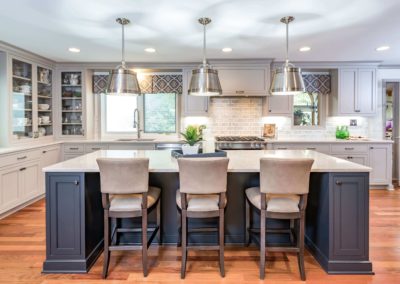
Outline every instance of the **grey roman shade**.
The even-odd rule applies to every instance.
[[[142,93],[171,93],[182,94],[183,87],[182,86],[182,75],[178,74],[151,74],[139,76],[139,85]],[[93,93],[98,94],[105,93],[107,86],[108,74],[93,74]]]
[[[326,95],[331,93],[331,77],[329,73],[323,73],[303,72],[302,76],[304,81],[305,87],[307,93],[313,93]]]

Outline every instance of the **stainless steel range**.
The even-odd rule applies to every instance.
[[[257,150],[266,149],[266,143],[264,139],[254,136],[217,136],[216,138],[215,136],[216,144],[216,148],[220,150]]]

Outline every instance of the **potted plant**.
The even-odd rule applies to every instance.
[[[199,127],[192,125],[188,125],[184,132],[181,132],[181,134],[184,138],[184,140],[187,144],[182,145],[182,149],[183,155],[190,155],[197,154],[199,151],[199,146],[201,146],[197,143],[202,140],[202,129],[205,127]]]
[[[294,114],[294,125],[301,125],[302,120],[303,116],[303,111],[300,109],[295,109]]]

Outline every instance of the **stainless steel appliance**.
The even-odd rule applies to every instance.
[[[259,150],[266,149],[266,141],[263,139],[259,137],[253,136],[217,136],[216,138],[215,136],[216,144],[216,149],[223,150]]]

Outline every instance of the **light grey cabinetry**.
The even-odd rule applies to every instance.
[[[326,143],[274,143],[273,145],[273,149],[276,150],[311,150],[316,151],[322,153],[329,154],[330,152],[330,144]]]
[[[60,161],[60,146],[58,145],[54,145],[56,146],[52,146],[46,147],[41,149],[40,165],[40,169],[44,169],[43,168],[51,165],[56,163]],[[40,171],[39,190],[40,194],[45,192],[45,176],[44,172]]]
[[[372,169],[372,172],[370,174],[370,183],[375,184],[391,184],[392,174],[392,144],[371,144],[369,151],[369,165]]]
[[[155,144],[153,143],[133,143],[131,144],[110,144],[109,147],[110,150],[155,150]]]
[[[292,116],[293,102],[293,96],[268,96],[264,98],[263,99],[263,116]]]

